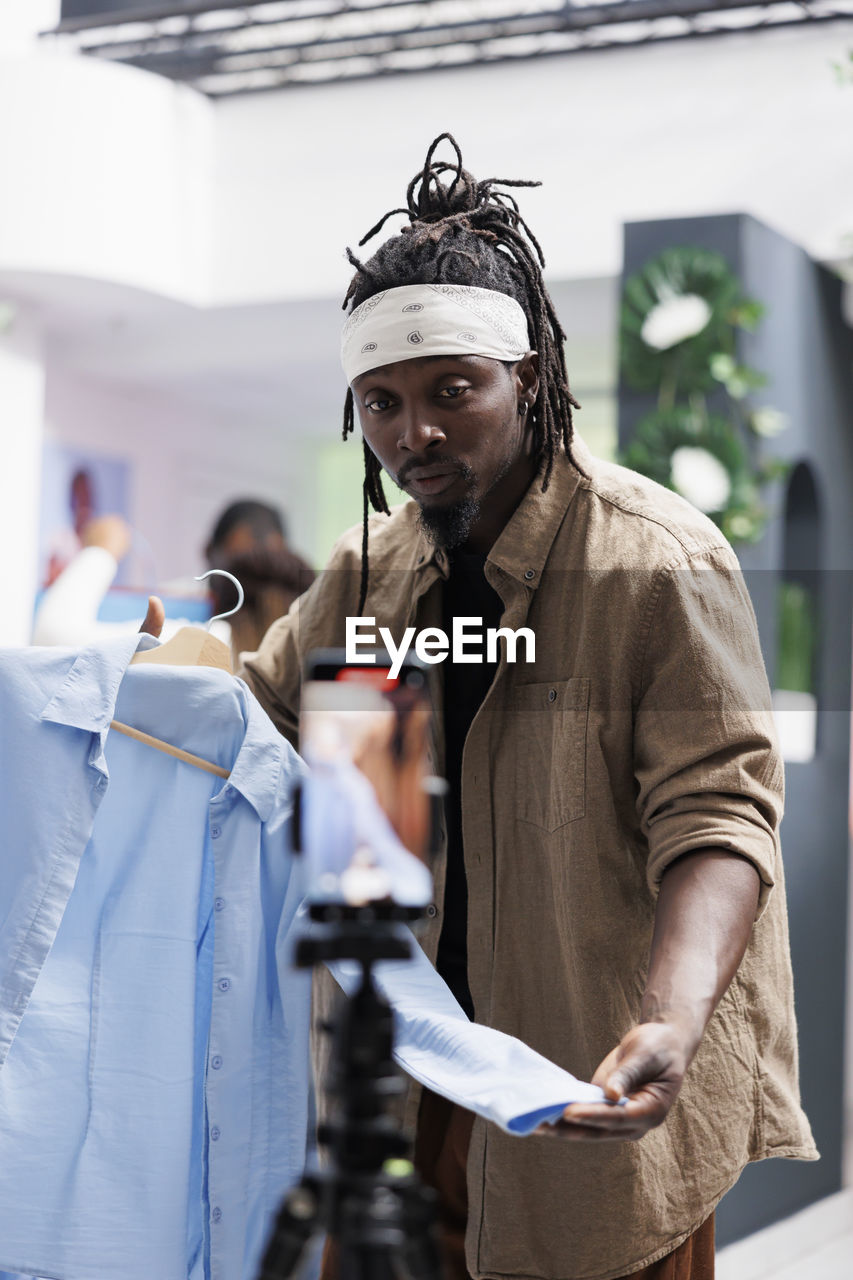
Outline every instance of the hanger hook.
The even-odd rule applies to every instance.
[[[243,604],[245,596],[242,585],[233,574],[221,569],[214,568],[194,577],[196,581],[202,581],[213,575],[223,576],[231,581],[238,591],[238,600],[235,606],[226,612],[218,614],[210,618],[206,625],[206,630],[210,630],[214,621],[226,619],[239,611]]]

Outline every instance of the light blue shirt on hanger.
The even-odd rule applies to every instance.
[[[252,1280],[281,1194],[303,1173],[309,1118],[309,976],[289,966],[295,935],[304,929],[300,861],[291,854],[292,785],[304,766],[241,681],[216,668],[128,665],[135,651],[155,642],[131,635],[81,651],[34,649],[0,651],[0,1027],[0,1265],[12,1272],[77,1280]],[[574,1100],[602,1096],[506,1035],[470,1024],[418,947],[413,963],[382,966],[380,981],[396,1010],[398,1060],[414,1076],[513,1132],[527,1132]],[[114,718],[231,771],[227,781],[109,730]]]
[[[217,669],[127,665],[140,640],[134,635],[77,653],[53,650],[9,651],[0,665],[2,816],[5,852],[0,862],[0,1062],[0,1264],[14,1271],[78,1280],[229,1279],[252,1275],[276,1199],[303,1170],[308,1116],[309,977],[294,970],[279,974],[275,941],[293,927],[301,897],[287,835],[291,788],[301,764],[240,681]],[[228,782],[108,730],[113,717],[230,770]]]

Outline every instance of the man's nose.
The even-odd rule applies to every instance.
[[[446,437],[442,428],[436,424],[425,409],[414,406],[404,412],[400,421],[400,430],[397,442],[398,448],[405,452],[419,453],[433,446],[445,443]]]

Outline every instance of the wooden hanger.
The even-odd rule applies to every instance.
[[[227,577],[238,590],[238,603],[229,611],[212,617],[205,628],[184,626],[169,640],[155,648],[135,653],[130,664],[145,663],[165,665],[214,667],[232,673],[231,649],[223,641],[209,634],[209,629],[213,622],[230,617],[241,608],[244,600],[244,590],[235,576],[223,570],[213,569],[195,578],[199,582],[214,574]],[[196,767],[224,778],[229,778],[229,771],[213,763],[126,724],[112,719],[110,727],[134,740],[155,748]]]
[[[145,663],[161,665],[194,666],[206,666],[219,668],[232,673],[231,653],[229,647],[221,640],[198,627],[184,626],[172,637],[158,647],[136,653],[131,660],[131,664]]]

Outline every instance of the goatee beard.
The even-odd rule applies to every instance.
[[[480,503],[472,496],[468,495],[458,502],[448,506],[421,506],[418,520],[419,527],[436,547],[450,550],[459,547],[467,541],[470,531],[480,514]]]

